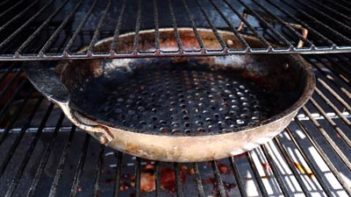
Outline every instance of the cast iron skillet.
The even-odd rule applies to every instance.
[[[26,68],[27,76],[34,86],[50,100],[56,103],[73,123],[90,134],[102,144],[133,155],[154,160],[185,162],[192,162],[219,159],[248,151],[271,139],[285,128],[311,95],[315,86],[314,76],[310,65],[298,55],[233,55],[220,57],[186,57],[100,60],[85,60],[65,62],[53,65],[49,63],[31,63]],[[160,44],[163,49],[175,50],[176,46],[173,29],[160,29]],[[139,31],[140,48],[146,51],[154,49],[154,30]],[[198,45],[192,29],[180,27],[179,31],[185,48],[193,47]],[[134,33],[119,36],[118,52],[127,52],[133,49]],[[219,46],[212,31],[205,29],[198,29],[206,48],[215,48]],[[237,38],[230,32],[218,31],[222,38],[232,47],[242,47]],[[98,50],[106,52],[110,46],[112,38],[106,38],[95,45]],[[259,41],[254,37],[243,35],[245,39],[251,46],[260,47]]]

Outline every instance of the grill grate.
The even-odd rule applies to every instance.
[[[161,1],[157,0],[148,3],[140,0],[120,0],[116,1],[108,0],[103,1],[93,0],[52,0],[48,1],[38,0],[33,1],[24,0],[20,1],[3,1],[0,6],[0,32],[2,36],[0,40],[0,60],[48,60],[104,58],[172,56],[180,55],[184,56],[217,55],[253,53],[332,53],[351,52],[351,38],[349,33],[351,29],[350,11],[345,2],[328,0],[321,2],[314,0],[305,1],[249,0],[208,0],[204,1],[194,0]],[[174,40],[179,49],[172,51],[164,50],[160,43],[159,28],[170,27],[174,29]],[[145,29],[155,29],[155,48],[147,51],[139,48],[139,32]],[[192,27],[194,35],[198,42],[198,48],[185,48],[182,43],[182,37],[176,30],[180,27]],[[119,43],[118,35],[127,32],[135,32],[133,51],[126,53],[121,51],[117,51]],[[197,29],[201,27],[206,27],[212,29],[220,48],[206,48]],[[244,48],[233,48],[218,35],[218,30],[228,30],[238,37]],[[94,47],[97,41],[108,37],[115,37],[109,52],[104,53],[97,52]],[[265,47],[259,48],[249,45],[240,34],[241,33],[257,36]],[[84,46],[88,46],[87,52],[83,53],[76,52]],[[269,43],[277,43],[280,47],[275,46]],[[308,39],[304,39],[307,34]]]
[[[351,174],[350,97],[351,88],[350,83],[351,73],[347,68],[350,64],[350,55],[338,55],[306,56],[307,60],[313,65],[317,78],[317,87],[314,96],[299,113],[286,130],[272,141],[248,153],[221,160],[209,162],[179,164],[148,161],[113,151],[99,144],[85,133],[78,130],[67,121],[59,109],[45,99],[31,87],[16,64],[3,64],[0,80],[1,93],[0,100],[1,104],[0,119],[1,126],[0,137],[0,193],[17,196],[48,196],[86,195],[103,196],[167,196],[175,194],[179,196],[238,196],[260,196],[297,195],[302,194],[309,196],[320,194],[324,196],[351,196]]]

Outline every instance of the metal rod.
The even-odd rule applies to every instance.
[[[46,42],[42,48],[40,49],[39,54],[40,55],[44,55],[45,52],[51,45],[55,40],[55,39],[63,28],[72,18],[76,13],[76,12],[81,5],[83,0],[80,0],[73,9],[65,18],[62,22],[56,29],[54,32]]]
[[[342,114],[329,99],[321,93],[321,91],[317,88],[315,88],[315,91],[317,94],[318,95],[325,101],[327,105],[331,107],[337,114],[341,120],[343,120],[346,124],[347,125],[350,127],[351,125],[349,120],[345,118]]]
[[[328,68],[331,72],[328,72],[324,71],[323,67],[319,66],[318,64],[311,61],[311,59],[307,59],[307,61],[314,65],[314,69],[315,67],[320,74],[321,72],[322,78],[328,81],[328,84],[333,84],[335,88],[339,88],[341,87],[346,89],[348,90],[341,90],[346,96],[350,94],[349,92],[351,92],[351,88],[348,86],[348,82],[347,81],[346,82],[344,77],[340,76],[340,72],[339,74],[335,69],[335,66],[330,66],[321,61],[316,59],[319,63],[321,63],[324,67]],[[328,75],[332,76],[332,79],[329,78]],[[345,92],[346,91],[348,92]]]
[[[102,16],[101,16],[97,25],[95,29],[94,34],[89,45],[89,46],[87,50],[87,54],[90,55],[93,53],[93,49],[100,35],[100,30],[108,13],[108,11],[110,8],[111,4],[111,0],[108,0],[108,2],[103,12],[102,11]]]
[[[155,179],[156,185],[156,196],[159,197],[161,196],[160,192],[161,188],[160,171],[160,162],[155,162],[155,173],[156,181]]]
[[[329,32],[334,34],[335,35],[339,38],[341,38],[346,42],[350,44],[351,43],[351,39],[345,36],[339,32],[335,30],[329,26],[325,24],[316,18],[312,16],[304,11],[300,9],[299,9],[295,6],[285,0],[280,1],[282,2],[290,7],[295,10],[309,18],[314,22],[319,24],[321,26],[326,29],[328,29]]]
[[[235,159],[232,155],[232,157],[229,157],[230,162],[234,177],[235,177],[236,183],[237,183],[240,194],[243,197],[247,197],[247,195],[244,185],[245,187],[244,181],[243,183],[243,178],[240,174],[238,167],[235,161]]]
[[[256,32],[255,30],[245,18],[226,0],[223,0],[228,6],[239,18],[252,33],[265,45],[269,48],[273,48],[271,44],[263,37]]]
[[[24,157],[20,163],[18,170],[16,172],[14,177],[13,177],[7,190],[5,196],[12,196],[14,191],[15,191],[19,182],[28,163],[34,150],[39,139],[50,115],[52,111],[54,105],[52,104],[50,104],[50,105],[47,109],[36,133],[33,140],[31,142],[29,146],[29,147],[24,154]]]
[[[126,0],[123,0],[119,16],[118,17],[116,27],[115,27],[113,39],[111,43],[110,49],[110,53],[117,53],[117,49],[119,40],[120,29],[122,24],[123,17],[125,10],[126,4]]]
[[[175,173],[176,182],[175,180],[176,186],[175,184],[177,195],[178,197],[182,197],[184,196],[182,188],[182,181],[180,175],[180,167],[179,163],[174,163]]]
[[[37,112],[38,107],[39,107],[42,102],[43,98],[39,98],[35,104],[26,121],[23,125],[19,134],[11,145],[8,152],[7,153],[4,158],[3,162],[0,166],[0,177],[2,176],[6,168],[14,154],[13,154],[23,137],[25,133],[25,131],[29,126],[33,118]]]
[[[34,196],[39,182],[44,171],[44,169],[49,159],[50,154],[51,154],[55,144],[58,134],[59,131],[65,116],[62,112],[61,113],[56,125],[55,124],[55,129],[52,135],[50,142],[41,155],[40,161],[38,167],[37,167],[35,175],[28,191],[26,196],[29,197],[30,197]]]
[[[160,52],[160,41],[159,24],[159,18],[157,2],[156,1],[158,0],[153,0],[154,19],[155,29],[155,43],[156,53],[159,54]]]
[[[170,0],[168,0],[168,5],[172,21],[172,25],[174,30],[175,37],[178,47],[178,51],[182,54],[184,50],[182,41],[181,40],[178,30],[176,19],[173,8],[172,3],[172,1]]]
[[[59,184],[59,182],[62,177],[66,159],[67,157],[68,151],[70,150],[76,128],[75,126],[72,126],[68,139],[68,140],[65,145],[64,145],[62,154],[61,154],[57,169],[56,170],[53,182],[52,182],[49,194],[49,195],[47,196],[52,197],[56,196],[57,190],[57,188]]]
[[[303,106],[303,110],[306,115],[311,119],[315,126],[320,132],[325,139],[326,139],[329,144],[337,154],[338,156],[349,169],[350,171],[351,169],[351,162],[349,159],[342,151],[334,141],[327,133],[323,127],[314,119],[312,118],[311,114],[307,108]],[[308,133],[306,128],[305,127],[299,120],[295,118],[296,121],[301,128],[304,128],[305,133],[309,136],[309,133]],[[316,146],[317,146],[320,148],[318,144],[316,143],[315,142]],[[314,140],[312,137],[311,139],[314,141]]]
[[[8,135],[13,125],[17,120],[25,108],[25,107],[29,100],[33,92],[34,91],[28,91],[28,92],[23,101],[19,104],[17,109],[16,110],[13,115],[13,119],[12,117],[11,120],[9,120],[8,124],[5,130],[2,134],[0,140],[0,145],[4,142]]]
[[[100,186],[101,176],[103,169],[104,157],[104,153],[105,147],[104,145],[100,145],[100,152],[98,158],[97,164],[96,167],[96,176],[94,184],[94,189],[93,196],[99,196],[100,194]]]
[[[83,170],[86,158],[87,153],[88,151],[88,147],[90,139],[90,135],[86,133],[84,143],[82,148],[79,160],[76,167],[74,176],[73,181],[71,188],[71,191],[70,196],[73,197],[77,196],[78,192],[78,189],[80,180]]]
[[[5,114],[8,110],[10,106],[14,101],[14,100],[22,90],[27,82],[27,80],[23,81],[18,85],[16,90],[15,91],[7,100],[7,101],[2,107],[0,111],[0,122],[3,121],[3,117],[4,118],[6,114]]]
[[[285,37],[275,30],[274,29],[271,24],[270,24],[254,10],[249,7],[246,3],[241,0],[236,0],[239,2],[248,10],[265,26],[266,27],[276,36],[280,38],[287,46],[292,49],[295,46],[292,46],[291,42],[288,41]]]
[[[289,155],[287,151],[283,146],[279,138],[280,137],[275,137],[273,140],[278,148],[280,152],[286,161],[287,164],[290,170],[293,174],[302,190],[304,194],[304,195],[308,196],[312,196],[306,187],[303,181],[301,175],[303,174],[299,174],[299,173],[294,165],[294,163],[290,156]]]
[[[350,112],[351,112],[351,108],[349,104],[347,104],[351,102],[349,101],[347,102],[338,94],[323,80],[320,78],[317,79],[320,84],[322,84],[323,87],[327,90],[328,90],[331,95],[334,95],[332,96],[344,106],[342,107],[344,107]],[[322,92],[319,89],[317,90],[320,92]],[[350,100],[350,98],[347,99]]]
[[[273,159],[265,145],[262,145],[261,148],[265,156],[272,171],[274,175],[274,176],[277,181],[279,185],[279,187],[282,192],[284,196],[289,196],[289,192],[288,192],[286,184],[285,184],[281,175],[276,165],[273,160]]]
[[[195,182],[197,186],[198,193],[200,197],[204,197],[206,196],[205,193],[203,186],[201,177],[200,172],[198,166],[198,164],[197,163],[193,163],[193,166],[195,174],[194,173],[195,177],[194,175]]]
[[[141,162],[140,158],[137,157],[135,163],[136,163],[135,166],[135,196],[138,197],[141,195]]]
[[[340,3],[335,1],[329,0],[327,0],[327,1],[337,7],[338,7],[338,10],[343,9],[345,9],[343,10],[347,13],[351,12],[351,9],[345,6],[348,6],[346,5],[340,4]]]
[[[192,14],[191,13],[186,0],[182,0],[184,8],[185,8],[186,13],[188,17],[191,22],[193,30],[194,33],[197,41],[202,51],[203,49],[204,51],[205,47],[203,41],[200,35],[197,30],[197,26],[194,20],[194,18]]]
[[[297,31],[288,23],[284,21],[279,17],[278,17],[275,15],[265,7],[261,4],[256,1],[258,0],[253,0],[254,4],[256,5],[267,13],[274,19],[276,20],[289,30],[289,31],[293,33],[297,36],[304,42],[305,42],[312,47],[315,47],[315,45],[309,40],[305,38],[302,34]]]
[[[222,197],[226,197],[226,192],[224,186],[223,181],[220,174],[216,161],[213,161],[212,163],[211,161],[213,169],[217,184],[217,185],[219,192],[220,196]]]
[[[315,177],[325,193],[326,193],[327,196],[333,196],[330,190],[326,185],[325,182],[325,178],[318,173],[317,172],[317,168],[310,159],[302,148],[303,146],[299,140],[296,140],[291,131],[290,128],[286,128],[286,132],[289,136],[290,140],[295,144],[295,146],[301,155],[304,161],[306,161],[306,164],[309,169],[311,169],[311,170],[315,176]],[[318,148],[314,145],[316,144],[311,144],[316,148]]]
[[[324,17],[325,17],[324,20],[326,19],[330,19],[328,20],[333,21],[333,23],[338,25],[342,28],[348,31],[351,31],[351,27],[350,27],[339,20],[337,20],[334,18],[330,16],[308,4],[302,1],[298,0],[296,0],[297,2],[301,4],[305,7],[307,7],[311,10],[313,10],[318,13]]]
[[[137,54],[138,52],[139,39],[140,35],[139,37],[139,32],[141,27],[142,17],[142,5],[141,0],[138,0],[137,3],[137,13],[135,27],[135,31],[133,43],[133,52],[131,53]]]
[[[327,121],[333,128],[345,143],[350,147],[351,147],[351,141],[348,137],[343,131],[340,127],[338,127],[336,123],[329,117],[326,114],[320,105],[312,98],[310,98],[310,100],[313,105],[323,116]]]
[[[336,46],[336,44],[331,40],[323,35],[318,31],[311,27],[307,24],[293,15],[288,11],[281,6],[276,4],[276,3],[271,0],[266,0],[269,4],[273,6],[282,13],[286,15],[290,18],[294,20],[294,22],[303,26],[309,30],[312,33],[316,35],[320,38],[325,41],[332,46]]]
[[[69,0],[65,0],[51,15],[47,17],[45,21],[32,33],[31,34],[21,45],[16,51],[15,53],[18,54],[20,54],[25,47],[27,47],[27,46],[33,39],[37,37],[42,29],[49,24],[49,23],[64,7]],[[2,45],[1,43],[0,45]]]
[[[255,179],[258,185],[260,193],[263,194],[261,195],[267,197],[269,196],[267,191],[263,182],[256,166],[253,159],[251,154],[253,153],[249,152],[247,154],[247,158],[249,162],[251,168]]]
[[[121,178],[122,168],[123,158],[123,154],[120,152],[115,152],[116,160],[117,158],[116,167],[116,171],[115,178],[116,182],[114,186],[114,190],[113,195],[114,197],[118,197],[119,195],[120,186],[121,180],[120,182]]]
[[[23,2],[25,1],[23,0],[19,0],[21,1],[18,1],[13,5],[10,7],[5,11],[1,12],[0,17],[1,18],[2,17],[11,11]]]
[[[64,48],[63,53],[66,57],[68,54],[69,50],[73,44],[74,42],[74,41],[85,24],[89,17],[92,13],[96,5],[98,0],[94,0],[94,1],[91,5],[89,9],[84,16],[83,16],[81,21],[71,37]]]
[[[351,187],[350,189],[343,179],[343,177],[341,177],[340,173],[335,167],[331,161],[320,146],[316,143],[314,138],[312,138],[308,132],[305,127],[299,120],[295,118],[295,121],[301,129],[307,138],[314,147],[323,160],[336,178],[344,188],[350,195],[351,191]],[[288,128],[287,130],[289,135],[292,139],[292,135],[290,130]],[[330,192],[328,188],[324,188],[325,193],[326,192]],[[349,169],[350,169],[350,166],[344,162]],[[319,175],[317,172],[316,177],[316,178],[320,176]],[[304,158],[309,163],[311,163],[311,161],[307,160]],[[316,171],[316,169],[312,170],[315,171]],[[339,157],[342,155],[338,155]],[[323,188],[323,184],[321,184],[322,186]],[[296,144],[298,143],[293,142]],[[343,158],[342,161],[344,161]],[[320,181],[319,181],[320,183],[322,182]],[[330,196],[332,196],[331,193]],[[332,149],[335,150],[337,149]],[[350,162],[349,160],[348,163]]]
[[[35,0],[19,13],[15,16],[9,20],[4,24],[0,27],[0,32],[5,29],[13,22],[20,17],[26,12],[32,8],[39,0]]]
[[[340,13],[340,11],[336,10],[331,7],[321,3],[321,2],[314,0],[312,0],[314,3],[324,8],[325,9],[330,11],[330,13],[331,11],[333,15],[336,14],[334,15],[338,15],[349,21],[351,20],[351,17],[349,16],[343,15],[345,14]],[[329,15],[328,17],[330,17]]]
[[[250,46],[240,33],[238,32],[227,18],[215,3],[211,0],[208,1],[211,3],[211,4],[220,15],[222,19],[223,19],[230,29],[239,40],[240,43],[244,45],[247,50],[248,48],[249,50]]]
[[[199,7],[202,14],[205,18],[205,19],[211,28],[219,44],[221,45],[223,51],[224,50],[228,48],[228,47],[226,43],[223,39],[221,35],[218,32],[217,28],[214,26],[205,10],[201,4],[200,4],[198,0],[195,0],[196,3],[198,7]]]

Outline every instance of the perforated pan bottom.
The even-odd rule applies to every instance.
[[[220,71],[190,69],[186,67],[178,66],[180,67],[163,67],[162,69],[136,70],[133,74],[129,75],[118,82],[113,81],[103,86],[108,87],[109,91],[106,95],[102,95],[101,103],[95,103],[96,108],[88,113],[94,114],[102,120],[140,132],[148,132],[169,134],[198,135],[212,133],[223,133],[237,130],[241,127],[250,125],[254,125],[267,118],[271,113],[271,95],[266,91],[257,87],[253,82],[249,82],[237,74]],[[86,95],[96,94],[96,88],[87,88],[85,94]],[[92,83],[90,87],[95,87]]]

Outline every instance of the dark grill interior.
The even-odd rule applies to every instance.
[[[0,4],[0,87],[0,196],[205,196],[326,196],[351,196],[351,69],[351,16],[351,2],[344,0],[295,0],[186,0],[168,1],[154,0],[150,1],[134,0],[21,0],[17,1],[3,0]],[[317,87],[311,100],[301,109],[288,128],[270,142],[244,154],[216,161],[184,164],[149,161],[118,152],[99,144],[85,132],[78,129],[69,122],[59,108],[48,101],[32,87],[21,68],[26,62],[4,62],[26,60],[54,60],[135,57],[189,56],[243,54],[244,53],[302,53],[307,61],[312,64],[316,75]],[[233,48],[216,33],[220,30],[229,30],[240,39],[240,33],[258,37],[265,47],[259,48],[248,45],[242,40],[243,48]],[[160,45],[159,28],[169,27],[174,29],[174,41],[179,49],[165,52]],[[203,46],[196,30],[203,27],[212,29],[216,36],[219,48],[215,49]],[[154,50],[144,52],[139,46],[139,31],[154,28]],[[184,48],[181,35],[176,30],[181,27],[192,27],[198,43],[194,48]],[[117,50],[119,42],[118,36],[128,32],[135,32],[133,50],[127,53]],[[94,46],[100,40],[108,37],[115,37],[109,53],[98,53]],[[187,116],[181,110],[178,115],[185,120],[178,125],[185,130]],[[161,73],[159,81],[170,79],[172,73]],[[140,126],[153,127],[141,120],[134,123]],[[203,119],[204,128],[210,130],[208,120]],[[224,116],[224,130],[231,127]],[[83,53],[77,52],[87,45],[89,49]],[[251,116],[245,117],[253,119],[255,111],[250,109]],[[145,80],[159,80],[146,75]],[[305,31],[301,26],[308,30],[308,37],[304,38]],[[159,95],[149,91],[151,98]],[[168,84],[176,90],[178,84]],[[202,79],[212,85],[205,75]],[[150,123],[155,118],[148,115]],[[244,93],[235,98],[245,97]]]
[[[314,0],[306,1],[283,1],[269,0],[263,1],[253,0],[247,1],[239,0],[207,1],[191,0],[165,1],[155,0],[148,2],[137,0],[100,1],[96,0],[56,0],[44,1],[38,0],[32,1],[23,0],[19,1],[5,1],[1,3],[0,28],[1,37],[0,42],[0,60],[34,60],[71,59],[112,57],[133,57],[191,55],[219,55],[245,53],[321,53],[351,52],[350,46],[351,42],[350,32],[351,30],[349,2],[340,3],[330,0],[326,0],[322,2]],[[178,49],[171,51],[165,51],[159,44],[160,39],[158,29],[163,27],[174,28],[174,40],[178,45]],[[155,50],[144,51],[138,47],[140,40],[138,35],[139,31],[146,29],[155,29]],[[176,31],[178,27],[192,27],[200,47],[190,48],[184,48],[181,35]],[[210,49],[203,45],[202,40],[197,31],[201,27],[211,28],[216,36],[219,45],[217,49]],[[117,50],[119,41],[117,36],[126,32],[135,32],[133,51],[126,53]],[[229,30],[238,37],[242,44],[243,48],[231,48],[216,32],[221,29]],[[114,41],[108,53],[98,53],[94,47],[97,41],[109,37],[115,37]],[[246,43],[239,33],[257,35],[265,48],[257,48]],[[77,53],[80,48],[88,46],[88,51],[84,53]],[[308,30],[307,40],[303,37],[305,33],[301,26]],[[278,47],[269,43],[276,43]]]
[[[2,90],[0,99],[2,106],[0,114],[1,123],[0,154],[0,193],[17,196],[48,196],[86,195],[105,196],[156,196],[176,195],[181,196],[227,196],[260,196],[269,196],[305,194],[305,195],[320,194],[328,196],[343,196],[350,195],[351,176],[350,109],[350,73],[347,68],[350,64],[350,56],[339,55],[306,56],[307,60],[313,64],[317,79],[317,88],[312,98],[285,131],[272,141],[251,152],[231,158],[212,162],[178,164],[148,161],[123,154],[101,146],[87,134],[73,127],[64,117],[60,110],[48,102],[30,86],[15,62],[2,64],[1,86]]]

